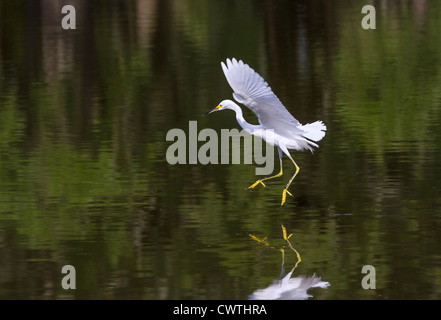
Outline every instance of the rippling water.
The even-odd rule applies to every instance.
[[[247,299],[276,283],[287,284],[290,298],[321,281],[331,285],[308,289],[311,299],[441,299],[441,246],[441,151],[440,147],[441,73],[441,3],[426,0],[376,2],[376,30],[361,29],[361,4],[351,1],[209,1],[165,0],[104,2],[75,0],[77,30],[61,29],[61,7],[70,1],[0,1],[0,299]],[[281,191],[294,170],[285,156],[283,178],[268,181],[269,188],[245,189],[256,180],[254,164],[168,164],[165,153],[172,143],[165,138],[170,129],[180,129],[189,134],[189,121],[197,121],[197,130],[239,128],[232,111],[200,116],[232,95],[219,63],[232,56],[245,61],[264,77],[287,108],[302,124],[322,119],[329,129],[315,153],[291,152],[301,169],[290,189],[294,196],[280,208]],[[66,290],[61,287],[64,265],[74,265],[76,272],[76,290]],[[375,289],[362,289],[362,266],[375,267]],[[303,260],[294,268],[290,283],[286,276],[299,260],[283,239],[281,225],[294,235],[289,239]],[[244,109],[246,120],[257,124],[254,114]],[[275,171],[279,165],[274,152]]]

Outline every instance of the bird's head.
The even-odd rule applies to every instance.
[[[218,106],[211,110],[205,113],[203,116],[205,116],[216,111],[219,111],[229,109],[233,109],[233,107],[232,107],[234,103],[230,100],[222,100],[224,101],[220,102]]]

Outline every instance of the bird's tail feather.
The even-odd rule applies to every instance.
[[[302,125],[301,128],[304,131],[303,136],[308,139],[314,141],[319,141],[325,136],[325,132],[327,129],[326,125],[321,121],[320,120],[310,124]]]

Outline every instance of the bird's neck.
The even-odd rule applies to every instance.
[[[233,102],[231,108],[232,106],[232,110],[235,111],[237,121],[241,127],[245,130],[252,131],[261,127],[259,126],[253,125],[247,122],[244,118],[242,109],[238,105]]]

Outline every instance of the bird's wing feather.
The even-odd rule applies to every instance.
[[[299,121],[293,117],[287,109],[283,105],[264,79],[250,67],[242,61],[234,59],[227,59],[226,64],[223,62],[221,63],[224,73],[229,84],[234,91],[233,96],[237,102],[242,103],[255,113],[259,119],[259,123],[267,129],[272,129],[279,134],[291,136],[293,134],[302,135],[301,125]]]

